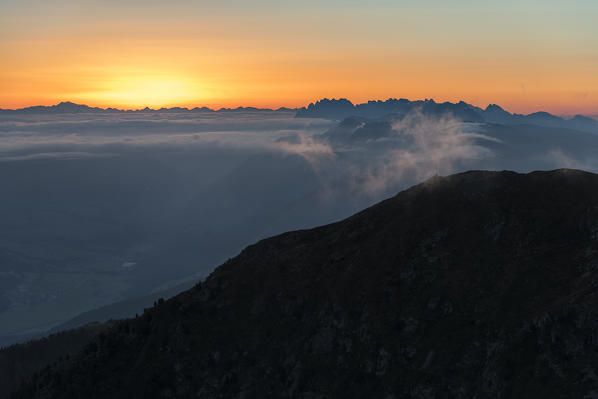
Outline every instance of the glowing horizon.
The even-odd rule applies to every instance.
[[[38,106],[45,106],[47,107],[56,106],[63,102],[105,109],[116,109],[120,111],[138,111],[147,108],[158,110],[162,108],[184,108],[190,110],[198,108],[206,107],[213,110],[228,109],[233,109],[241,107],[252,107],[260,109],[266,109],[275,110],[281,108],[298,109],[306,107],[310,104],[324,99],[333,100],[346,99],[350,101],[355,105],[362,104],[371,101],[384,101],[392,99],[405,99],[412,102],[417,101],[431,100],[437,103],[442,103],[447,102],[456,103],[463,100],[449,101],[444,101],[433,98],[414,98],[396,97],[369,99],[362,101],[354,101],[349,98],[342,97],[325,97],[316,99],[297,105],[262,104],[258,105],[250,103],[239,105],[239,103],[207,104],[167,104],[154,106],[148,105],[138,106],[134,104],[126,106],[105,105],[101,103],[88,103],[66,99],[42,104],[34,104],[21,107],[6,108],[0,107],[3,110],[16,110]],[[479,108],[484,109],[489,105],[498,105],[506,111],[515,114],[530,114],[530,113],[547,111],[543,109],[532,109],[527,112],[521,112],[514,111],[498,103],[478,104],[468,103],[471,105]],[[598,114],[584,113],[553,113],[555,115],[567,118],[577,115],[581,115],[598,118]]]
[[[457,1],[447,4],[438,0],[373,0],[367,6],[351,0],[295,3],[264,0],[249,3],[237,0],[226,6],[215,2],[114,0],[77,2],[66,0],[54,2],[5,0],[0,6],[0,108],[10,109],[68,101],[106,108],[221,107],[253,106],[270,108],[303,106],[322,98],[347,98],[356,104],[374,99],[402,98],[457,102],[462,100],[482,108],[493,102],[512,112],[527,113],[542,110],[561,115],[598,115],[598,24],[598,3],[582,0],[567,4],[553,0],[518,2],[510,0],[499,3]]]

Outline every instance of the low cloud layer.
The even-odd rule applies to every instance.
[[[192,117],[184,114],[162,114],[120,115],[116,114],[88,115],[27,116],[0,119],[0,158],[12,158],[17,151],[20,155],[37,153],[49,155],[51,147],[62,148],[66,147],[85,149],[89,152],[101,152],[119,146],[128,147],[167,146],[171,147],[182,146],[218,145],[234,148],[255,148],[274,147],[273,143],[280,138],[294,134],[309,135],[319,132],[331,126],[332,122],[324,120],[304,119],[294,119],[292,113],[242,113],[209,115]]]
[[[590,157],[583,157],[583,150],[594,145],[596,136],[586,133],[565,137],[566,132],[557,129],[541,128],[531,131],[515,126],[501,130],[490,125],[465,123],[447,114],[442,116],[426,115],[416,110],[400,118],[389,117],[378,123],[364,120],[335,136],[327,137],[325,133],[337,124],[323,119],[295,118],[292,112],[240,112],[208,115],[168,114],[29,115],[0,119],[0,161],[22,161],[38,159],[66,159],[105,156],[126,156],[131,153],[173,151],[212,150],[252,153],[272,152],[290,156],[299,156],[307,161],[320,180],[322,192],[328,196],[340,191],[376,197],[437,174],[444,175],[471,168],[518,169],[555,167],[575,167],[593,170],[597,167]],[[360,140],[352,139],[353,134]]]

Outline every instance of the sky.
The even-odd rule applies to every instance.
[[[321,98],[347,98],[355,102],[386,98],[433,99],[440,101],[465,101],[482,107],[494,102],[513,112],[549,111],[558,114],[598,114],[598,5],[595,0],[506,0],[500,1],[468,0],[392,0],[348,1],[332,0],[276,1],[104,0],[74,1],[0,0],[0,108],[14,108],[70,101],[96,106],[130,108],[170,106],[257,107],[302,106]]]

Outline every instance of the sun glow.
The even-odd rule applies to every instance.
[[[92,99],[96,102],[103,104],[117,104],[137,108],[146,106],[155,107],[163,107],[193,104],[206,98],[206,90],[201,88],[199,82],[176,76],[149,75],[121,77],[106,80],[96,91],[78,93],[76,100],[87,100]]]
[[[392,97],[433,98],[438,101],[465,101],[482,107],[495,102],[511,111],[526,113],[541,110],[562,114],[586,113],[595,116],[598,108],[598,81],[595,77],[598,64],[598,2],[573,0],[579,7],[554,0],[546,10],[543,0],[525,1],[515,13],[509,2],[429,1],[438,7],[415,7],[415,1],[374,1],[378,6],[353,1],[340,8],[338,2],[318,2],[318,13],[301,2],[235,2],[192,2],[185,0],[169,2],[128,0],[75,2],[67,0],[53,2],[0,0],[0,108],[14,108],[70,101],[96,106],[125,108],[183,106],[224,106],[297,107],[323,97],[346,97],[356,102]],[[538,10],[548,11],[542,19],[537,17]],[[504,25],[505,15],[510,22],[507,30]]]

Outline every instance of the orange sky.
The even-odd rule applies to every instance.
[[[356,102],[393,97],[414,99],[433,98],[439,101],[466,101],[482,107],[495,102],[514,112],[532,112],[540,109],[560,114],[598,114],[598,7],[595,2],[576,0],[577,8],[551,0],[518,2],[508,0],[502,5],[473,5],[464,0],[452,2],[450,7],[438,0],[408,1],[373,1],[367,6],[355,1],[304,2],[300,4],[268,1],[218,3],[214,2],[113,0],[78,2],[63,0],[54,2],[5,0],[0,6],[0,108],[11,108],[52,104],[67,100],[96,106],[130,108],[170,106],[292,106],[301,106],[323,97],[346,97]]]

